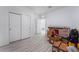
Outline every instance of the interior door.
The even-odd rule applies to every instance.
[[[17,41],[15,40],[20,40],[21,38],[21,25],[20,27],[21,23],[21,15],[12,13],[9,13],[9,23],[10,27],[9,25],[10,31],[10,36],[9,34],[10,38],[10,42]]]
[[[24,39],[30,37],[31,29],[31,21],[30,16],[26,15],[22,15],[22,39]]]
[[[45,30],[46,28],[45,23],[46,25],[46,20],[44,19],[41,19],[37,20],[37,34],[45,34]]]
[[[39,18],[37,21],[37,34],[40,34],[41,32],[40,23],[41,25],[41,20]]]
[[[41,34],[45,34],[45,21],[46,23],[45,19],[41,19],[40,27],[41,29]]]

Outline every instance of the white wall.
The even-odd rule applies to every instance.
[[[74,21],[73,20],[73,25],[74,27],[79,29],[79,7],[73,7],[73,11],[74,10],[72,15],[74,15],[72,17]]]
[[[66,7],[64,8],[58,9],[58,10],[50,12],[47,16],[46,14],[47,26],[47,27],[50,26],[66,26],[72,28],[74,28],[79,27],[78,24],[79,26],[79,19],[78,21],[79,17],[78,14],[79,16],[79,7]]]
[[[31,17],[31,27],[32,31],[31,29],[31,35],[34,35],[35,33],[35,19],[36,15],[33,14],[32,10],[29,9],[25,7],[0,7],[0,46],[2,46],[8,44],[9,44],[9,27],[8,29],[9,25],[9,21],[8,12],[12,12],[19,13],[25,15],[30,15]]]
[[[9,43],[9,39],[8,28],[8,15],[7,11],[8,11],[6,7],[0,7],[0,46],[4,45]]]

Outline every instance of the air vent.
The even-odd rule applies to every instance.
[[[52,8],[52,6],[48,6],[48,8]]]

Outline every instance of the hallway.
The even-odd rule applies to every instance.
[[[47,37],[46,36],[36,35],[32,37],[27,39],[16,41],[17,42],[12,42],[12,43],[2,47],[0,47],[0,52],[51,52],[52,51],[52,47],[51,46],[47,41]]]

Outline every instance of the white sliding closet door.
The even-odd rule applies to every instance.
[[[12,13],[9,13],[9,23],[10,27],[9,25],[10,29],[10,34],[9,32],[10,36],[9,34],[10,38],[10,42],[17,41],[15,40],[20,40],[21,38],[21,15]]]
[[[31,21],[30,16],[24,15],[22,15],[22,39],[24,39],[30,37],[30,32],[31,34],[30,30],[31,32]]]

